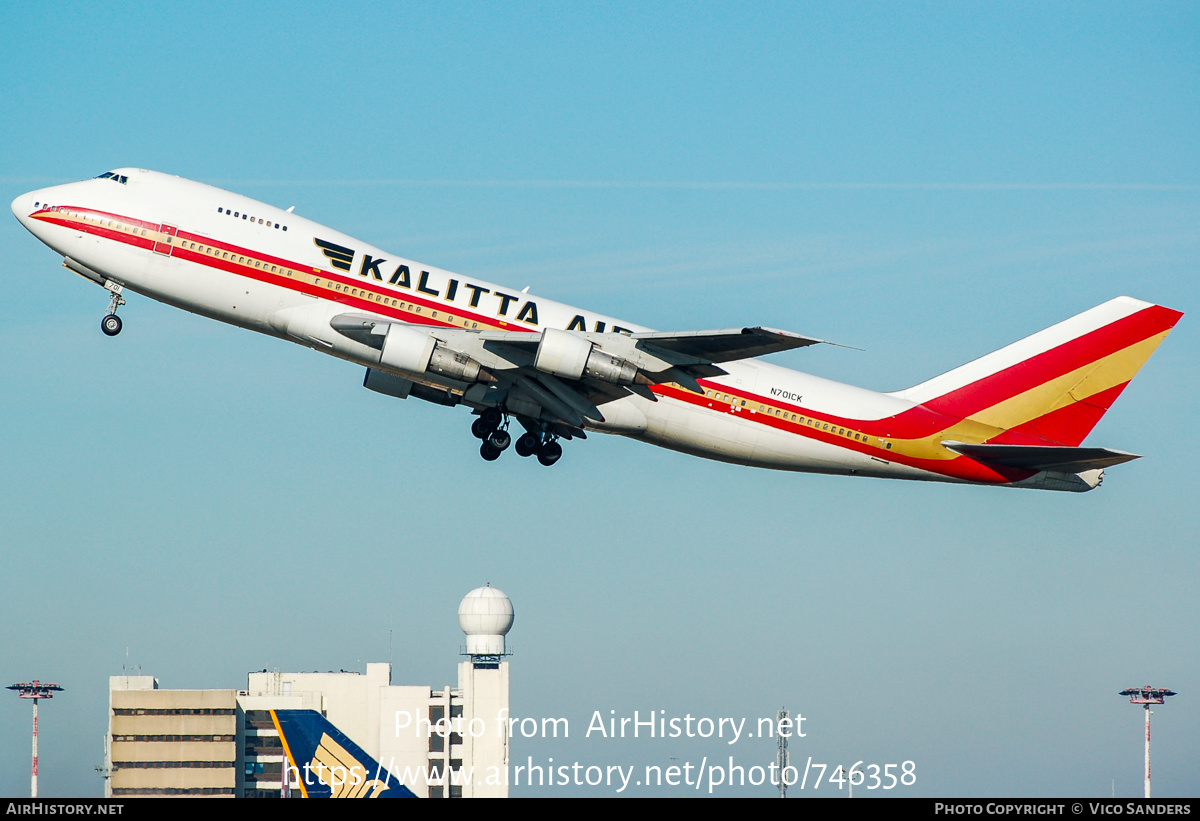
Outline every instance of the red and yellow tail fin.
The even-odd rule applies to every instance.
[[[1056,444],[1074,447],[1079,445],[1182,316],[1181,312],[1127,297],[1120,297],[926,382],[895,394],[955,420],[969,419],[1004,431],[987,441],[999,444]]]

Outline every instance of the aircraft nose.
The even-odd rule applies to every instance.
[[[33,199],[31,193],[27,193],[19,196],[14,199],[11,206],[13,212],[17,219],[24,225],[28,216],[31,212]]]
[[[18,221],[27,229],[32,231],[36,221],[31,219],[30,215],[34,213],[47,197],[43,196],[47,193],[47,189],[37,189],[20,195],[12,201],[11,208]],[[38,205],[34,206],[36,201]]]
[[[34,218],[31,215],[48,206],[51,196],[60,192],[52,188],[45,188],[28,192],[17,197],[12,201],[11,208],[18,221],[31,233],[41,241],[46,242],[46,224]]]

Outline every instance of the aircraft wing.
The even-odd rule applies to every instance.
[[[950,450],[973,459],[995,465],[1041,471],[1054,471],[1066,473],[1077,473],[1089,470],[1100,469],[1137,459],[1139,455],[1117,450],[1100,448],[984,444],[968,444],[952,441],[942,441],[942,445]]]
[[[734,329],[676,332],[657,332],[634,334],[633,338],[647,345],[666,351],[716,363],[756,357],[787,350],[823,343],[825,341],[777,329],[757,326]]]
[[[543,409],[581,436],[585,421],[602,422],[601,405],[632,393],[657,402],[650,385],[672,382],[699,394],[704,392],[697,379],[726,374],[718,364],[821,343],[818,339],[764,327],[682,332],[610,333],[571,332],[548,328],[540,332],[484,330],[480,331],[406,324],[363,314],[342,314],[331,319],[331,326],[341,334],[383,351],[390,336],[420,332],[455,355],[465,356],[478,363],[488,379],[499,383]]]
[[[631,334],[611,333],[586,333],[580,334],[604,348],[614,346],[625,347],[619,340],[636,340],[638,348],[672,355],[695,361],[689,364],[716,363],[751,358],[826,342],[822,340],[772,328],[757,326],[731,329],[675,332],[652,332]],[[482,339],[536,349],[541,339],[541,334],[522,332],[482,331],[477,334]]]

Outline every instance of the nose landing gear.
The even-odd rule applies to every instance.
[[[119,334],[122,328],[122,322],[116,313],[117,309],[126,303],[122,296],[123,286],[107,279],[103,285],[111,294],[108,314],[102,319],[101,328],[104,334],[111,337]]]

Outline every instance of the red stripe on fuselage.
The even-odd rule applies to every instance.
[[[920,459],[819,428],[746,408],[735,413],[741,421],[753,422],[845,449],[940,475],[981,483],[1002,484],[1018,481],[1032,475],[1032,471],[992,467],[961,456],[948,459]],[[864,421],[833,416],[792,405],[767,400],[745,392],[738,396],[759,404],[792,408],[797,414],[838,427],[849,428],[853,431],[866,432]],[[706,407],[709,402],[718,406],[709,409],[717,413],[728,414],[734,405],[661,383],[650,388],[657,394],[698,407]],[[700,379],[702,386],[734,395],[726,386]],[[876,437],[886,439],[886,435]]]
[[[159,223],[150,223],[107,212],[70,206],[55,206],[59,210],[53,211],[44,209],[29,215],[32,219],[103,238],[115,240],[152,251],[155,239],[130,234],[118,229],[105,226],[100,226],[72,217],[60,216],[65,211],[76,212],[87,216],[114,221],[123,225],[135,226],[140,230],[159,232],[160,228]]]
[[[440,302],[417,295],[406,289],[369,288],[367,281],[333,273],[309,264],[296,262],[206,236],[179,230],[172,245],[172,257],[302,293],[417,324],[445,327],[457,327],[447,322],[349,293],[315,286],[280,273],[274,273],[242,263],[182,247],[182,242],[192,242],[280,267],[298,271],[384,298],[401,300],[431,311],[442,311],[493,328],[535,333],[534,329],[493,317],[487,317],[451,302]],[[57,206],[58,211],[43,210],[30,215],[36,219],[149,250],[154,248],[154,239],[129,234],[120,230],[59,217],[61,211],[74,211],[159,233],[161,225],[116,214],[71,206]]]

